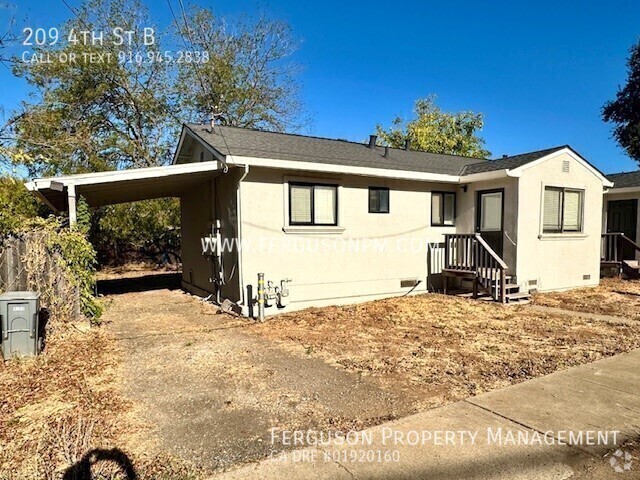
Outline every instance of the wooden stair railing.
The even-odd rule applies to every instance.
[[[506,303],[507,273],[508,268],[506,264],[478,233],[472,234],[445,234],[445,258],[444,267],[445,271],[474,274],[481,287],[488,292],[493,299],[502,303]]]
[[[640,278],[640,273],[639,268],[630,262],[635,262],[636,252],[640,252],[640,245],[639,245],[621,232],[611,232],[601,234],[601,264],[611,266],[617,266],[620,273],[624,272],[629,278]],[[625,258],[625,250],[632,250],[634,255],[630,258]]]

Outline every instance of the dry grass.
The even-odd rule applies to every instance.
[[[135,262],[117,266],[102,266],[96,273],[96,280],[107,280],[139,277],[143,275],[170,273],[175,273],[180,271],[180,267],[176,265],[159,266],[148,262]]]
[[[75,325],[56,329],[49,341],[46,351],[39,357],[0,363],[0,456],[0,479],[61,479],[84,478],[81,473],[72,474],[70,468],[76,467],[96,448],[110,455],[116,448],[130,458],[140,478],[191,478],[195,473],[189,468],[155,450],[150,442],[140,443],[140,439],[149,435],[148,427],[137,419],[131,404],[125,400],[121,393],[119,370],[119,353],[111,336],[99,328],[79,328]],[[122,469],[109,461],[96,461],[91,470],[95,479],[122,479]]]
[[[640,321],[640,280],[625,280],[618,278],[606,278],[601,280],[600,285],[596,287],[577,289],[564,292],[545,293],[536,295],[533,303],[540,305],[578,311],[622,317]]]
[[[640,325],[633,327],[533,311],[525,306],[509,307],[434,294],[383,300],[358,305],[305,310],[276,317],[261,325],[253,326],[251,330],[297,351],[318,356],[345,369],[377,377],[383,383],[397,391],[405,390],[416,398],[416,408],[432,407],[615,354],[640,347]]]

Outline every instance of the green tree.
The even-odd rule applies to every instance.
[[[627,153],[631,158],[640,164],[640,41],[630,49],[630,55],[627,61],[627,78],[625,86],[617,91],[615,100],[607,102],[603,107],[602,114],[604,121],[615,125],[613,135],[617,142]]]
[[[172,29],[162,32],[156,26],[154,45],[145,44],[142,27],[154,27],[141,0],[86,0],[71,19],[58,29],[66,35],[76,32],[71,42],[64,41],[35,48],[37,54],[48,55],[52,62],[16,63],[15,74],[25,79],[34,92],[11,117],[7,127],[0,136],[0,155],[6,150],[16,163],[26,168],[32,177],[161,165],[169,162],[181,123],[189,121],[208,121],[212,112],[225,124],[283,131],[300,125],[301,112],[295,68],[287,57],[295,50],[288,25],[266,20],[230,22],[215,16],[209,9],[195,8],[188,14],[178,9]],[[121,253],[138,248],[152,254],[154,250],[177,251],[179,204],[176,200],[167,199],[101,208],[92,220],[91,239],[102,253],[110,247]],[[206,53],[208,60],[197,64],[194,56],[178,63],[177,50],[187,50]],[[116,46],[110,33],[116,28],[137,32],[130,40]],[[83,31],[106,32],[103,45],[97,44],[79,34]],[[153,55],[166,50],[174,51],[173,61]]]
[[[35,92],[11,118],[9,124],[15,137],[14,148],[23,151],[30,160],[24,162],[31,175],[65,174],[165,164],[169,159],[177,126],[172,117],[167,68],[160,62],[125,62],[129,54],[146,59],[152,48],[161,49],[159,45],[145,45],[141,25],[152,25],[145,8],[138,0],[90,0],[81,6],[76,15],[59,29],[68,38],[53,45],[34,47],[35,54],[49,54],[50,62],[15,62],[14,74],[25,79]],[[82,35],[83,31],[105,32],[107,36],[117,28],[136,31],[134,35],[118,46],[115,37],[107,37],[102,45]]]
[[[205,52],[210,61],[198,64],[181,63],[178,70],[177,95],[185,116],[196,119],[209,118],[214,112],[221,123],[235,126],[280,131],[296,130],[306,122],[299,97],[299,84],[296,76],[298,69],[289,59],[297,47],[287,23],[260,18],[256,21],[241,20],[232,26],[223,18],[216,17],[211,10],[195,6],[190,12],[188,21],[177,19],[174,25],[179,35],[197,52]]]
[[[416,100],[414,108],[416,118],[407,122],[398,116],[392,123],[390,129],[385,129],[379,123],[376,128],[377,133],[384,143],[392,147],[403,148],[408,140],[411,149],[436,153],[451,154],[481,158],[487,158],[491,153],[484,148],[484,141],[477,133],[484,125],[484,114],[467,111],[452,113],[443,111],[435,104],[436,96],[432,94],[426,98]]]
[[[40,211],[41,206],[25,187],[22,179],[11,176],[2,176],[0,179],[0,204],[2,207],[0,210],[0,237],[9,232],[13,232],[27,220],[36,217]]]

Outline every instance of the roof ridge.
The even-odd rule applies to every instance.
[[[280,135],[293,136],[304,138],[339,142],[362,146],[368,148],[366,143],[343,139],[317,136],[313,135],[306,135],[298,133],[281,132],[265,130],[251,127],[242,127],[231,125],[216,125],[216,127],[222,128],[226,128],[243,130],[247,130],[259,133],[264,133]],[[393,150],[417,153],[426,153],[432,155],[438,155],[483,161],[491,161],[490,159],[456,154],[446,153],[432,152],[424,150],[415,150],[411,149],[407,150],[403,148],[387,146],[388,148]],[[186,127],[193,129],[193,126],[209,128],[210,124],[185,123]],[[385,148],[385,145],[376,145],[376,148]]]
[[[559,145],[554,147],[550,147],[537,150],[529,151],[520,153],[513,155],[509,155],[505,157],[496,158],[489,161],[495,161],[512,158],[525,155],[530,155],[539,153],[547,151],[558,150],[565,148],[572,148],[567,143],[563,145]]]

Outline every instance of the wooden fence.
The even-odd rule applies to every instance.
[[[80,314],[80,304],[79,289],[68,279],[68,273],[62,263],[59,253],[51,251],[43,234],[35,232],[18,236],[6,237],[0,240],[0,293],[8,291],[36,291],[40,293],[42,306],[49,308],[53,313],[65,318],[77,318]]]

